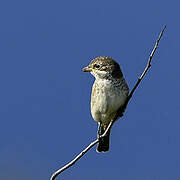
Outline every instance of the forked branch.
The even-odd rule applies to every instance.
[[[146,66],[143,72],[139,78],[138,79],[135,85],[131,91],[126,101],[125,106],[126,107],[134,92],[145,75],[150,67],[151,67],[151,62],[154,54],[157,48],[158,48],[159,42],[163,34],[166,27],[166,25],[165,25],[162,30],[160,34],[159,35],[158,40],[157,38],[156,43],[150,55]],[[67,164],[53,173],[50,179],[51,180],[55,180],[56,177],[64,171],[73,165],[84,155],[95,145],[99,142],[99,141],[98,137],[96,140],[91,143],[82,151],[71,161]],[[118,118],[116,117],[112,120],[111,120],[106,130],[102,136],[100,137],[104,137],[108,131],[112,126],[114,122],[114,119]],[[123,113],[123,108],[122,111]]]

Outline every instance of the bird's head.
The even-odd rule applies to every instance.
[[[107,56],[101,56],[92,60],[88,66],[83,68],[82,71],[85,72],[90,72],[96,79],[98,78],[103,79],[120,78],[123,76],[122,72],[119,65],[116,61],[111,58]]]

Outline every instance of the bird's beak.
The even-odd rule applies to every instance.
[[[84,72],[91,72],[92,70],[92,68],[91,68],[87,66],[88,67],[85,67],[81,70]]]

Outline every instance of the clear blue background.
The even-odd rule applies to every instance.
[[[94,146],[78,163],[60,175],[57,179],[66,180],[108,180],[112,179],[135,180],[180,180],[180,147],[179,94],[180,90],[179,75],[180,60],[179,56],[180,30],[180,1],[153,0],[149,1],[143,0],[93,0],[89,1],[81,0],[56,0],[52,1],[42,0],[33,0],[29,1],[21,0],[0,0],[0,7],[0,133],[0,179],[11,180],[48,180],[53,172],[71,160],[96,137],[97,124],[93,121],[90,112],[90,97],[91,89],[94,79],[90,74],[81,72],[82,67],[87,65],[94,58],[101,55],[110,56],[119,62],[130,88],[132,88],[145,66],[149,55],[163,26],[167,23],[167,29],[153,58],[152,67],[138,88],[130,102],[124,117],[114,125],[112,132],[110,152],[102,154],[96,153]]]

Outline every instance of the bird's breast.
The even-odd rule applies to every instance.
[[[109,123],[108,122],[115,116],[116,111],[120,108],[119,107],[123,105],[127,97],[123,92],[123,89],[121,88],[121,84],[114,84],[110,81],[106,80],[96,80],[93,85],[91,99],[91,112],[92,116],[96,121],[100,122],[100,121]]]

